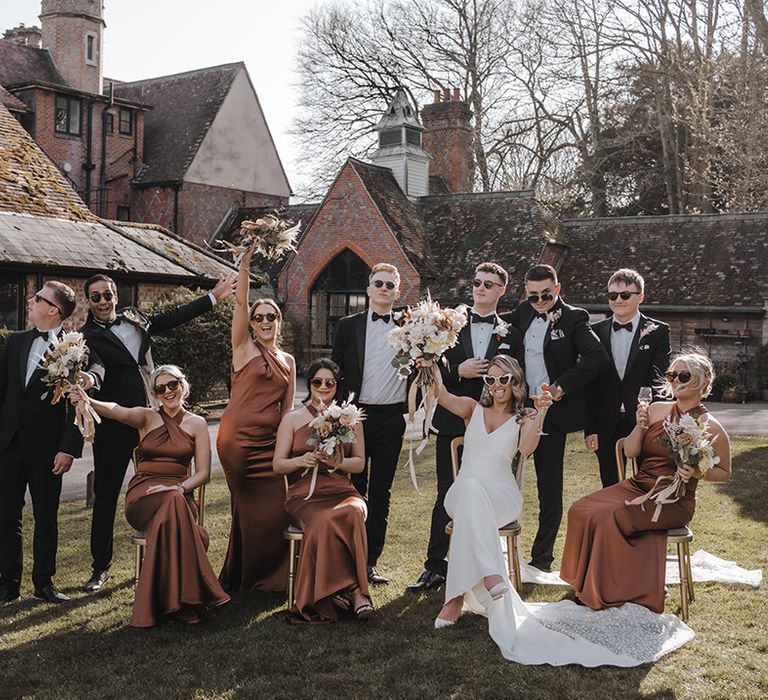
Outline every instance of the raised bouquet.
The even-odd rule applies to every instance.
[[[227,241],[220,241],[220,247],[213,249],[219,252],[230,251],[234,257],[234,264],[238,266],[244,254],[255,244],[255,251],[268,260],[273,261],[279,260],[287,251],[296,250],[295,245],[301,226],[301,222],[295,223],[291,220],[281,218],[275,213],[266,215],[254,220],[246,220],[241,223],[238,235],[239,241],[234,244]]]
[[[52,343],[50,348],[43,358],[41,365],[44,371],[43,382],[51,388],[40,397],[44,400],[53,391],[51,402],[53,406],[68,395],[70,385],[77,383],[79,372],[83,371],[87,363],[89,352],[84,336],[79,332],[68,332],[63,335],[61,339]],[[95,434],[95,424],[102,422],[86,397],[85,401],[77,402],[75,416],[75,423],[87,442],[92,442]]]
[[[364,411],[352,403],[353,397],[351,394],[348,399],[339,405],[334,399],[327,407],[322,406],[316,417],[309,424],[311,434],[306,443],[328,457],[332,456],[334,452],[345,444],[355,443],[357,439],[355,429],[365,418]],[[319,467],[314,467],[308,494],[304,500],[311,498],[315,487]]]
[[[666,419],[663,424],[664,431],[658,440],[668,448],[670,455],[678,467],[683,466],[692,467],[695,471],[694,478],[702,478],[710,468],[719,463],[720,459],[715,455],[713,446],[715,439],[708,430],[708,418],[706,414],[695,417],[684,413],[678,420]],[[657,504],[651,522],[657,522],[662,505],[675,502],[685,494],[687,482],[677,473],[673,476],[663,476],[658,478],[653,488],[646,494],[635,499],[626,504],[640,504],[649,499]],[[659,488],[666,480],[671,483]]]

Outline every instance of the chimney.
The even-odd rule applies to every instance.
[[[4,31],[3,38],[16,43],[36,48],[40,48],[42,40],[42,32],[40,28],[35,26],[27,27],[22,23],[17,27]]]
[[[453,193],[473,191],[474,163],[472,142],[473,136],[471,125],[472,112],[467,101],[461,100],[458,88],[441,90],[434,90],[434,102],[424,107],[421,112],[421,117],[425,130],[423,137],[423,148],[433,159],[430,165],[430,175],[440,175]]]

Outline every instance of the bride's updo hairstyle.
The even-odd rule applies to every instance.
[[[521,419],[525,414],[524,404],[527,397],[526,385],[523,372],[517,360],[506,355],[499,355],[493,356],[488,368],[495,366],[501,369],[504,374],[512,374],[511,378],[512,398],[510,404],[511,412],[517,414]],[[484,384],[479,402],[481,406],[488,407],[493,405],[493,397],[489,388]]]
[[[713,364],[707,356],[699,352],[690,351],[679,353],[673,356],[668,367],[671,371],[675,366],[684,364],[691,375],[689,383],[691,387],[700,389],[702,399],[709,396],[715,376],[715,372]],[[663,376],[658,386],[660,395],[674,401],[673,385]]]

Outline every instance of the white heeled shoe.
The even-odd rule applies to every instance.
[[[456,620],[452,620],[436,617],[434,625],[436,629],[443,629],[452,626],[456,624]]]
[[[488,590],[489,595],[491,596],[492,600],[497,600],[503,597],[509,590],[509,585],[503,581],[498,583],[489,589]]]

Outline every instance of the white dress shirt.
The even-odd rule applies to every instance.
[[[623,380],[625,373],[632,344],[640,321],[641,316],[639,310],[631,320],[632,327],[630,331],[621,329],[617,331],[613,331],[613,322],[621,322],[613,316],[611,322],[611,333],[610,338],[612,355],[614,364],[619,377]]]
[[[406,381],[399,378],[392,362],[396,354],[396,349],[386,343],[389,332],[395,327],[391,318],[387,324],[381,319],[374,322],[372,318],[372,308],[367,311],[363,374],[359,399],[359,403],[374,405],[387,405],[404,402],[406,398]]]
[[[61,324],[57,327],[48,331],[48,340],[41,337],[36,337],[33,341],[28,358],[26,371],[25,386],[28,384],[35,371],[41,364],[45,355],[49,348],[51,342],[57,338],[62,329]]]
[[[525,361],[525,371],[530,397],[542,394],[541,384],[550,384],[550,382],[545,363],[543,352],[546,335],[549,331],[549,321],[536,316],[533,320],[527,330],[524,337]]]
[[[470,332],[472,343],[474,358],[485,358],[492,334],[495,323],[474,323],[471,319],[471,313],[476,313],[481,316],[490,315],[495,315],[495,311],[490,314],[482,314],[473,308],[470,313]]]

